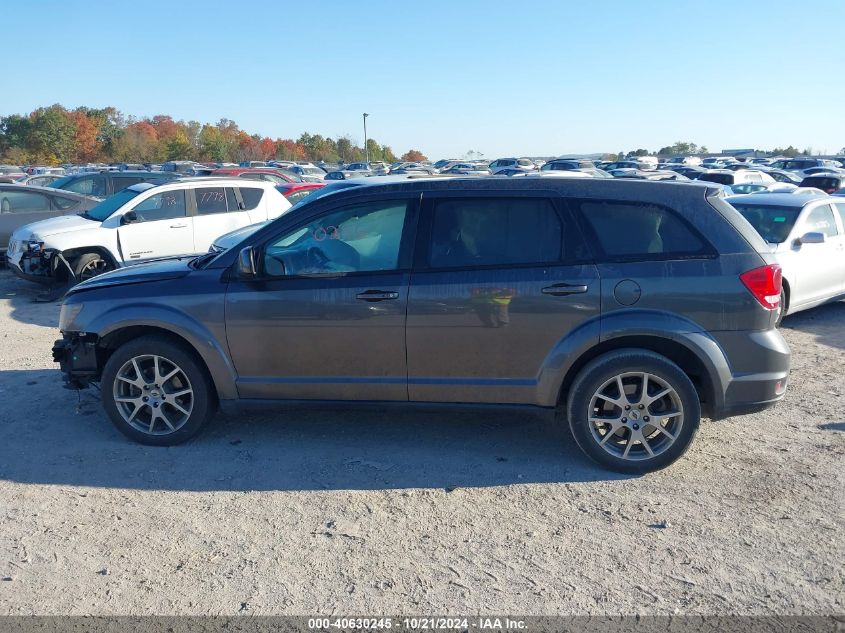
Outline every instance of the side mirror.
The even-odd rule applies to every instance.
[[[256,276],[255,253],[253,247],[245,247],[240,251],[237,266],[238,275],[243,278],[253,278]]]
[[[138,222],[137,214],[133,211],[129,211],[125,214],[124,214],[121,220],[121,224],[125,225]]]
[[[796,240],[800,244],[820,244],[825,242],[825,234],[821,232],[817,232],[808,232],[803,235]]]

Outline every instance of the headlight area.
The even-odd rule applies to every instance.
[[[84,308],[84,303],[72,303],[68,304],[66,302],[62,304],[60,311],[59,324],[59,330],[62,332],[72,332],[77,331],[80,329],[74,325],[77,318]]]
[[[53,361],[60,364],[60,369],[64,376],[65,386],[70,389],[80,389],[85,388],[99,379],[100,371],[97,352],[97,342],[98,338],[95,334],[79,333],[74,332],[64,334],[63,338],[55,341],[52,351]]]

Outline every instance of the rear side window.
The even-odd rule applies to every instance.
[[[264,193],[263,189],[250,187],[240,187],[240,192],[244,205],[243,210],[249,211],[255,209],[259,204]]]
[[[608,259],[669,259],[713,256],[713,249],[693,228],[667,208],[649,204],[611,201],[582,201],[579,205],[581,214],[593,235],[593,241],[599,254]]]
[[[714,182],[715,183],[729,185],[734,184],[734,174],[709,173],[705,173],[700,175],[698,179],[702,181]]]
[[[73,208],[79,204],[79,201],[71,198],[67,198],[60,196],[51,196],[53,203],[55,209],[64,210],[69,210]]]
[[[227,200],[226,193],[223,187],[209,187],[205,188],[199,188],[195,189],[196,206],[198,215],[204,215],[227,212]]]
[[[805,187],[815,187],[826,191],[830,189],[835,190],[839,188],[840,182],[839,178],[815,176],[806,178],[802,181],[800,186]]]
[[[586,252],[574,226],[565,226],[551,202],[543,198],[464,198],[435,201],[431,238],[430,263],[433,268],[455,268],[550,263],[583,259]]]
[[[115,193],[116,193],[132,185],[144,182],[144,178],[140,177],[132,177],[118,176],[113,178],[113,189]]]

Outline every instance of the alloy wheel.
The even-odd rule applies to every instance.
[[[594,393],[590,401],[588,422],[592,437],[602,449],[615,457],[634,461],[651,459],[664,452],[675,442],[683,426],[684,418],[683,406],[679,394],[668,382],[656,375],[645,372],[625,372],[617,375],[604,382]]]
[[[113,383],[113,396],[117,409],[124,421],[139,431],[151,435],[166,435],[176,432],[188,421],[194,406],[194,392],[186,373],[171,360],[158,355],[143,355],[132,358],[123,365],[118,372]]]

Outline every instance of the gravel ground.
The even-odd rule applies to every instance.
[[[845,450],[845,301],[787,318],[783,332],[795,355],[789,395],[778,407],[760,414],[703,425],[688,455],[669,470],[635,479],[603,472],[580,455],[573,443],[551,436],[547,421],[508,414],[440,414],[386,410],[279,409],[231,408],[196,440],[180,448],[156,449],[132,444],[110,426],[92,389],[80,394],[63,389],[49,350],[57,334],[58,305],[33,303],[37,289],[2,270],[0,278],[0,614],[422,614],[426,613],[605,614],[831,614],[843,612],[843,454]]]

